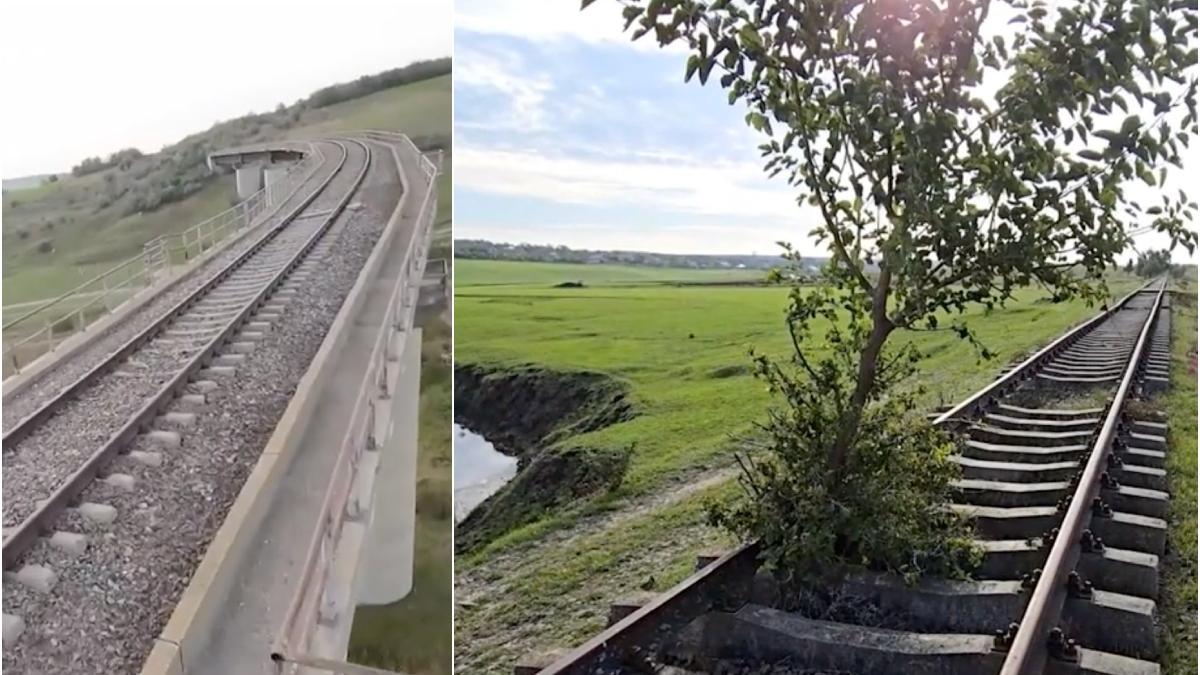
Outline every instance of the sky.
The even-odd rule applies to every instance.
[[[600,249],[625,249],[698,254],[777,254],[779,240],[789,241],[806,254],[825,255],[825,249],[806,238],[818,215],[809,207],[798,207],[782,176],[770,180],[764,172],[757,148],[763,137],[745,127],[742,104],[729,105],[725,93],[712,81],[708,87],[683,83],[686,52],[659,49],[652,40],[628,41],[616,2],[601,0],[582,12],[574,0],[457,0],[455,13],[455,237]],[[1166,238],[1153,234],[1138,238],[1139,247],[1163,246]],[[1194,143],[1184,167],[1200,167]],[[1185,179],[1177,177],[1168,188],[1182,187]],[[994,25],[1011,30],[1002,16]],[[1175,259],[1189,259],[1181,249]]]
[[[3,13],[4,39],[0,40],[6,99],[2,108],[0,171],[5,178],[68,170],[86,156],[105,155],[129,145],[150,153],[224,119],[271,110],[280,102],[290,104],[321,87],[425,59],[452,55],[452,0],[342,0],[331,2],[260,0],[239,3],[229,0],[107,1],[6,0]]]

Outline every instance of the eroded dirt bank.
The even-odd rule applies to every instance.
[[[629,449],[572,445],[570,438],[634,418],[637,412],[624,383],[601,373],[577,371],[567,372],[532,366],[505,368],[475,364],[460,364],[455,367],[455,422],[487,438],[499,451],[519,459],[517,476],[468,515],[456,528],[455,548],[460,552],[474,550],[513,528],[534,520],[544,513],[578,499],[613,489],[621,483],[628,465]]]

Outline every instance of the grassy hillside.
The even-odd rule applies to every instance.
[[[789,353],[782,322],[787,290],[776,288],[633,285],[614,270],[613,281],[576,289],[556,289],[546,282],[561,278],[532,263],[489,264],[458,260],[455,343],[457,362],[513,367],[533,363],[556,369],[601,371],[628,384],[641,412],[638,417],[570,440],[572,446],[633,449],[624,482],[614,492],[552,512],[507,533],[473,554],[457,558],[457,667],[467,672],[508,672],[514,660],[534,649],[574,645],[603,627],[608,603],[644,586],[664,590],[688,573],[696,552],[730,542],[705,524],[703,500],[726,492],[734,472],[730,450],[736,436],[749,432],[769,401],[767,391],[750,375],[748,347],[776,355]],[[1079,303],[1049,303],[1041,290],[1026,290],[1008,309],[990,314],[975,310],[969,318],[984,343],[1001,357],[982,363],[971,347],[948,332],[901,334],[896,339],[914,341],[926,355],[920,364],[921,380],[929,386],[928,406],[957,400],[993,378],[1005,363],[1032,350],[1098,310]],[[1112,284],[1122,295],[1138,282],[1125,278]],[[502,269],[511,280],[536,280],[503,285]]]
[[[196,170],[190,163],[182,180],[179,175],[181,163],[175,155],[186,155],[190,161],[212,149],[279,138],[298,138],[366,128],[403,131],[415,135],[450,135],[450,76],[442,76],[317,109],[292,109],[223,123],[124,168],[114,167],[82,176],[63,175],[58,181],[30,189],[5,191],[3,201],[3,301],[5,305],[48,298],[69,290],[81,281],[139,252],[143,243],[163,233],[179,232],[236,202],[232,176],[193,175]],[[201,180],[196,191],[152,210],[132,211],[144,192],[175,189],[170,182],[178,179],[183,186]]]
[[[360,98],[306,112],[297,126],[287,133],[290,138],[310,137],[344,131],[368,129],[389,130],[401,130],[413,137],[430,135],[449,134],[451,127],[451,76],[447,75],[403,86],[385,90]]]

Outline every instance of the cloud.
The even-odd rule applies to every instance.
[[[579,3],[568,0],[459,0],[455,6],[455,29],[487,34],[510,36],[531,42],[552,43],[576,40],[591,44],[623,45],[646,50],[658,50],[657,44],[648,38],[631,43],[628,35],[622,31],[621,5],[613,1],[598,2],[584,11],[580,10]]]
[[[668,227],[636,217],[620,221],[565,220],[543,225],[514,225],[510,223],[493,223],[486,220],[473,221],[467,226],[456,225],[458,238],[477,238],[514,243],[565,245],[576,249],[623,250],[690,254],[753,253],[776,256],[781,250],[775,243],[780,237],[780,229],[751,221],[725,222],[716,226],[702,224]],[[808,247],[814,255],[824,255],[820,249]]]
[[[487,110],[486,126],[490,128],[503,128],[533,131],[545,128],[545,116],[543,108],[547,95],[555,88],[548,75],[530,72],[522,56],[516,52],[494,48],[482,49],[459,47],[457,51],[454,75],[455,88],[480,89],[507,100],[507,112],[499,115],[496,110]],[[468,126],[483,122],[459,122]]]
[[[563,154],[548,154],[530,150],[492,148],[468,145],[457,148],[455,160],[455,174],[457,187],[484,193],[531,198],[561,204],[581,204],[596,205],[631,204],[698,216],[721,216],[777,222],[794,221],[800,211],[791,193],[782,182],[769,182],[756,162],[706,161],[676,155],[673,161],[655,161],[643,155],[632,158],[586,158]]]

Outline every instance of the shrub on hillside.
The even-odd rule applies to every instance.
[[[418,61],[411,64],[372,75],[363,76],[351,82],[337,84],[318,90],[305,100],[305,104],[312,108],[319,108],[364,96],[385,89],[433,78],[451,73],[452,63],[450,57],[431,60]]]
[[[125,168],[132,165],[134,161],[143,157],[143,153],[136,148],[126,148],[113,153],[105,160],[97,156],[84,159],[80,164],[72,168],[72,174],[76,176],[83,176],[117,166]]]

